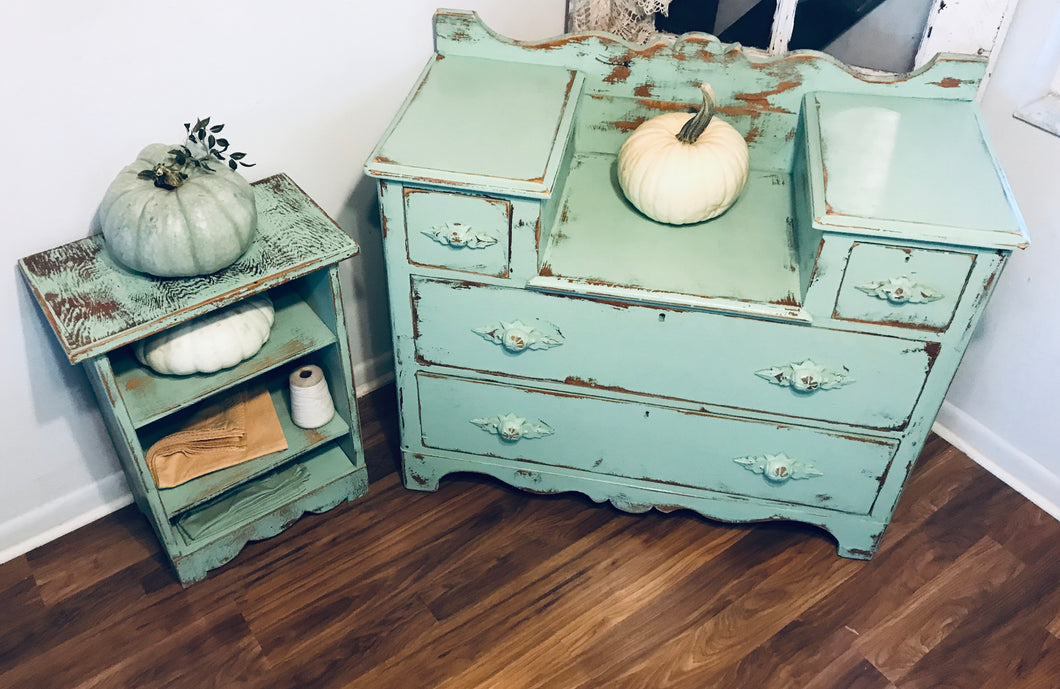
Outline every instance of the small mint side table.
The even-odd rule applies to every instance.
[[[452,472],[480,472],[531,492],[577,491],[629,511],[690,509],[723,521],[799,520],[832,533],[843,556],[869,559],[879,544],[965,348],[1009,255],[1028,243],[1026,230],[989,143],[973,98],[987,62],[975,56],[943,55],[922,71],[898,77],[859,74],[819,52],[770,57],[701,34],[638,48],[603,34],[568,35],[538,44],[506,40],[487,29],[473,13],[442,10],[435,15],[435,54],[364,168],[378,181],[400,397],[404,483],[409,489],[432,490]],[[718,114],[744,135],[750,150],[750,181],[737,203],[717,219],[686,227],[660,226],[634,210],[616,183],[616,154],[631,130],[651,116],[697,109],[703,80],[718,94]]]
[[[338,263],[358,253],[358,247],[284,174],[254,183],[259,219],[258,235],[248,252],[230,267],[212,275],[183,279],[159,279],[129,271],[114,263],[96,235],[21,259],[18,265],[71,363],[84,364],[137,505],[150,521],[183,586],[189,585],[236,556],[247,541],[265,539],[280,532],[306,512],[323,512],[366,493],[367,484],[337,267]],[[167,490],[157,488],[145,463],[145,451],[158,439],[180,428],[181,421],[200,405],[232,388],[252,381],[264,384],[270,391],[289,449],[206,475]],[[269,339],[255,356],[232,368],[215,373],[176,377],[159,375],[139,364],[132,354],[130,343],[265,290],[275,305],[275,320]],[[290,417],[287,377],[291,370],[307,363],[322,367],[337,411],[333,419],[321,428],[306,430],[295,426]]]

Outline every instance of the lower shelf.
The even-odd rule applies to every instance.
[[[184,542],[167,549],[183,585],[203,579],[207,572],[233,559],[249,541],[269,538],[281,532],[306,512],[324,512],[347,500],[351,501],[367,493],[367,471],[364,465],[356,466],[337,443],[331,443],[309,455],[231,491],[220,498],[187,512],[173,521],[173,533]]]
[[[277,376],[270,382],[269,391],[288,445],[287,450],[270,454],[224,469],[210,473],[174,487],[159,490],[159,497],[168,515],[172,518],[208,501],[229,489],[268,472],[302,454],[314,446],[328,440],[349,434],[349,425],[338,413],[324,426],[314,429],[301,429],[292,420],[285,376]]]

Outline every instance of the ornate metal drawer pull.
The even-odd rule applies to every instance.
[[[840,370],[828,368],[807,359],[800,363],[795,362],[785,365],[756,371],[756,375],[774,384],[790,387],[798,392],[814,392],[819,389],[833,389],[852,382],[849,370],[845,366]]]
[[[741,457],[733,460],[754,473],[764,475],[770,482],[783,483],[790,479],[806,479],[824,475],[810,463],[793,459],[784,454]]]
[[[422,233],[440,244],[451,246],[455,248],[480,249],[496,244],[499,239],[487,233],[475,230],[471,226],[457,222],[435,226],[427,230],[422,230]]]
[[[485,431],[499,435],[504,440],[513,442],[522,439],[535,439],[553,434],[554,430],[543,421],[532,421],[518,416],[513,413],[508,413],[501,416],[497,416],[486,418],[471,419],[471,423],[475,424]]]
[[[906,303],[927,303],[943,298],[943,294],[932,287],[916,282],[906,275],[880,281],[871,281],[855,287],[866,294],[897,304]]]
[[[500,322],[495,325],[472,329],[474,332],[489,341],[502,346],[507,350],[513,352],[518,352],[528,349],[539,350],[552,348],[563,344],[565,340],[557,328],[551,325],[553,332],[549,333],[535,327],[526,324],[519,320],[509,322]]]

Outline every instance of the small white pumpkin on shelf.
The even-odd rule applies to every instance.
[[[639,210],[650,218],[662,223],[681,225],[701,222],[719,216],[736,201],[746,184],[749,170],[749,154],[746,142],[735,128],[715,116],[715,95],[709,84],[704,83],[700,85],[704,101],[702,109],[690,118],[686,113],[668,113],[646,120],[634,130],[620,148],[617,162],[619,183],[627,199]]]
[[[144,339],[134,345],[135,358],[142,364],[163,375],[188,375],[198,373],[210,373],[234,366],[254,356],[269,338],[274,318],[274,306],[268,295],[261,293],[229,306],[196,318]]]

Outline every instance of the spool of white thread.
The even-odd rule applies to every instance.
[[[307,365],[294,370],[289,377],[292,421],[298,426],[307,429],[313,429],[324,425],[333,418],[335,411],[333,401],[322,371],[317,365]]]

